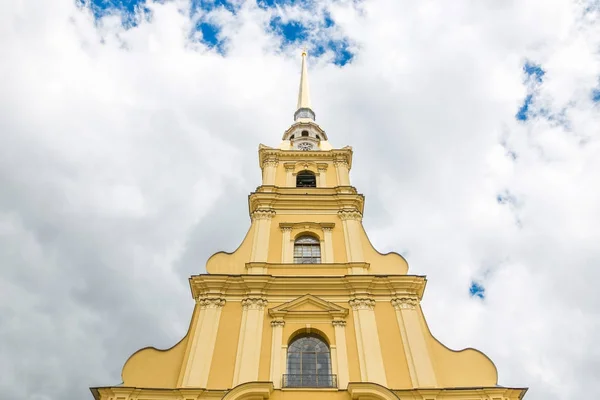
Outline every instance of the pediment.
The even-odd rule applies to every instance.
[[[269,309],[269,314],[273,317],[313,316],[332,317],[330,318],[338,317],[336,318],[345,317],[348,313],[347,309],[313,295],[307,294],[286,303],[280,305],[276,307]]]

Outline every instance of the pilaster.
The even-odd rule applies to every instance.
[[[255,381],[258,380],[259,363],[260,357],[264,311],[267,301],[264,297],[247,297],[242,300],[242,318],[235,365],[233,383],[233,387],[245,382]]]
[[[343,158],[334,159],[334,163],[338,180],[338,186],[350,186],[349,173],[350,168],[347,160]]]
[[[347,352],[346,335],[345,329],[346,325],[346,320],[337,319],[331,322],[334,327],[337,354],[336,355],[338,382],[338,388],[345,389],[349,382],[349,369]]]
[[[357,209],[343,209],[338,212],[338,215],[342,222],[345,240],[347,258],[347,262],[363,262],[364,258],[361,240],[361,231],[362,227],[361,225],[362,215]]]
[[[250,215],[254,226],[254,236],[250,262],[267,262],[270,228],[271,220],[275,215],[275,211],[269,207],[265,209],[257,209]]]
[[[420,388],[437,387],[437,383],[435,374],[428,349],[419,315],[418,306],[419,301],[417,297],[408,296],[392,298],[391,303],[395,310],[405,353],[409,368],[412,383],[415,388]]]
[[[323,235],[323,254],[322,263],[334,263],[334,255],[333,244],[332,233],[333,227],[322,227]]]
[[[293,245],[291,242],[291,238],[292,226],[281,226],[282,234],[282,256],[281,263],[292,263],[293,255]]]
[[[387,381],[385,371],[374,311],[375,304],[375,300],[367,297],[361,297],[350,300],[349,303],[353,310],[354,322],[356,333],[359,357],[361,376],[362,382],[373,382],[385,386],[387,385]]]
[[[277,166],[279,162],[278,158],[275,156],[269,156],[263,160],[262,166],[263,178],[263,185],[275,185],[275,178],[276,174]]]
[[[285,322],[281,319],[275,319],[271,321],[272,333],[271,363],[270,375],[270,379],[275,388],[281,388],[282,366],[281,362],[282,358],[281,354],[282,352],[283,329]]]
[[[225,299],[221,297],[202,297],[195,300],[199,309],[199,314],[194,331],[188,359],[184,371],[182,382],[182,387],[206,387],[210,370],[217,334],[222,307],[225,305]]]

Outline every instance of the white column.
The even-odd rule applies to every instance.
[[[332,234],[332,227],[322,227],[324,242],[324,256],[322,260],[323,263],[333,263],[334,261],[333,247]]]
[[[291,256],[289,253],[294,250],[290,247],[291,239],[291,235],[292,227],[281,227],[282,233],[282,254],[281,263],[290,263]]]
[[[254,227],[254,236],[250,262],[267,262],[271,220],[275,215],[275,211],[271,209],[259,209],[254,211],[251,216]]]
[[[273,157],[274,158],[268,158],[263,161],[263,185],[275,185],[276,170],[277,168],[278,162],[277,158]]]
[[[262,330],[264,319],[264,309],[268,301],[261,297],[248,297],[242,300],[242,321],[241,325],[237,351],[233,382],[233,387],[243,383],[258,380],[258,376],[262,336]]]
[[[282,343],[283,329],[285,322],[281,319],[278,319],[271,321],[272,333],[271,365],[270,372],[270,379],[273,383],[275,389],[281,388],[282,372],[282,359],[281,355],[282,351]]]
[[[362,216],[358,210],[354,209],[344,209],[337,212],[342,222],[346,245],[347,262],[364,262],[364,258],[361,239],[362,228],[361,224]]]
[[[349,382],[349,371],[346,338],[345,329],[346,325],[346,321],[342,320],[334,320],[332,323],[334,327],[335,337],[337,352],[336,356],[337,362],[338,388],[345,389]]]
[[[403,297],[401,298],[394,298],[391,302],[395,310],[398,323],[408,365],[412,383],[415,388],[437,387],[437,383],[433,367],[421,323],[419,319],[419,314],[417,309],[418,301],[417,297]]]
[[[225,298],[215,297],[213,298],[201,298],[197,299],[197,303],[200,309],[200,313],[194,330],[194,334],[190,348],[190,352],[185,369],[182,385],[184,387],[192,387],[205,388],[208,380],[217,334],[222,307],[225,305]]]
[[[345,160],[335,160],[334,163],[338,180],[338,186],[350,186],[349,173],[349,165],[347,161]]]
[[[375,317],[374,311],[375,301],[369,298],[356,298],[348,301],[353,310],[354,322],[356,333],[361,373],[361,380],[365,382],[373,382],[387,387],[387,383]]]

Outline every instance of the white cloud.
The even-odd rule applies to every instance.
[[[186,1],[150,5],[151,18],[126,31],[115,16],[96,23],[90,13],[70,1],[28,2],[8,0],[0,13],[0,188],[0,319],[0,392],[10,399],[76,399],[88,397],[87,386],[119,383],[121,365],[134,350],[147,345],[169,347],[187,330],[192,305],[187,288],[187,276],[202,272],[205,259],[214,251],[235,249],[247,229],[246,196],[261,180],[255,153],[259,142],[276,145],[293,115],[298,77],[298,47],[280,48],[281,40],[267,29],[273,12],[244,1],[235,15],[219,8],[207,17],[221,25],[226,42],[226,56],[188,39],[192,26]],[[355,58],[342,69],[331,64],[332,54],[311,60],[311,87],[317,117],[335,146],[354,145],[353,184],[368,197],[364,224],[379,250],[405,252],[413,273],[429,275],[424,307],[433,334],[452,347],[478,346],[498,364],[501,385],[530,386],[529,399],[598,398],[595,379],[600,371],[600,353],[594,340],[600,335],[600,298],[595,288],[600,262],[600,184],[600,112],[589,96],[600,75],[598,9],[584,13],[586,4],[564,0],[517,2],[410,2],[378,1],[318,3],[315,13],[282,6],[276,13],[314,23],[326,9],[336,23],[334,38],[347,37]],[[546,73],[531,107],[561,116],[567,123],[550,122],[541,114],[522,124],[514,118],[529,88],[521,67],[526,59],[540,64]],[[485,285],[485,300],[469,298],[468,288],[473,278]],[[500,205],[495,196],[510,193],[513,201]],[[312,32],[315,38],[324,38],[325,32]]]

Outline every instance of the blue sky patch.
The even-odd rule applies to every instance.
[[[545,71],[543,70],[539,64],[535,64],[528,61],[524,64],[523,69],[526,75],[530,78],[534,79],[537,83],[541,83],[543,80],[543,76],[545,75]]]
[[[191,0],[191,8],[192,12],[200,9],[204,11],[209,12],[220,7],[222,7],[234,14],[236,13],[236,8],[233,3],[226,0]]]
[[[202,42],[209,47],[214,48],[221,54],[224,54],[224,41],[220,40],[218,36],[220,32],[220,28],[216,25],[205,22],[199,22],[196,27],[197,31],[201,32],[202,36]]]
[[[470,286],[469,289],[469,293],[471,297],[476,297],[482,299],[486,298],[485,297],[485,287],[481,284],[477,282],[473,281],[472,281]]]
[[[292,43],[298,41],[303,41],[307,39],[308,35],[308,29],[299,22],[292,20],[284,23],[280,17],[274,17],[270,22],[270,26],[273,31],[278,33],[284,38],[286,42]]]
[[[600,89],[594,89],[592,92],[592,101],[596,102],[600,102]]]
[[[533,94],[528,94],[525,99],[522,105],[515,116],[517,120],[522,121],[526,121],[528,118],[529,107],[531,103],[533,98]]]

